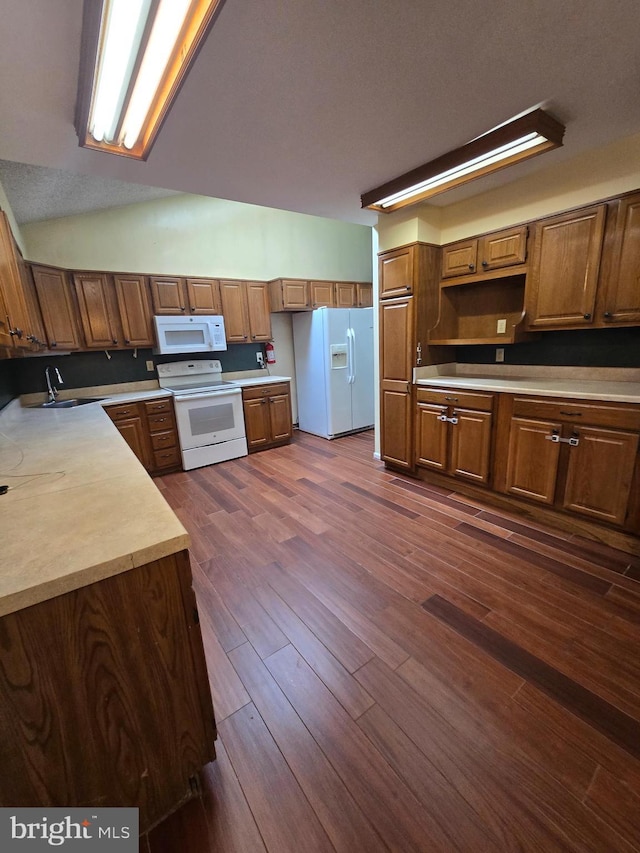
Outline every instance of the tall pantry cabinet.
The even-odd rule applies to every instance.
[[[438,287],[440,263],[440,247],[424,243],[413,243],[379,254],[379,301],[381,458],[385,463],[406,470],[414,470],[414,431],[413,368],[446,360],[436,349],[427,346],[427,332],[438,322]]]

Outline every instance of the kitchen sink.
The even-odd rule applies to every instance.
[[[105,398],[76,398],[63,400],[59,400],[28,406],[30,408],[57,409],[64,408],[72,408],[104,400]]]

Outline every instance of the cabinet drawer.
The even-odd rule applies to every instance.
[[[165,431],[175,429],[175,423],[173,415],[171,411],[170,413],[149,415],[147,418],[148,428],[150,433]]]
[[[181,463],[180,450],[176,447],[164,449],[154,451],[154,470],[179,466]]]
[[[152,433],[151,438],[152,447],[154,451],[168,448],[176,446],[177,442],[177,438],[175,430],[172,429],[167,431]]]
[[[493,395],[466,391],[467,390],[459,391],[455,389],[436,389],[419,387],[417,391],[417,403],[430,403],[445,406],[454,406],[484,411],[492,411],[493,407]]]
[[[514,416],[528,417],[573,423],[577,425],[584,424],[640,430],[640,406],[606,405],[578,400],[569,400],[515,397],[513,411]]]
[[[108,416],[115,422],[124,419],[139,416],[139,407],[137,403],[130,403],[103,407]]]
[[[267,385],[255,386],[242,389],[243,401],[261,398],[267,396],[275,396],[289,393],[289,387],[288,383],[275,383]]]
[[[164,413],[172,413],[173,410],[171,398],[166,398],[145,402],[144,405],[147,415],[150,415]]]

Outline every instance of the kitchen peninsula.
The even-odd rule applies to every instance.
[[[0,798],[4,805],[137,805],[140,809],[140,831],[145,832],[198,790],[197,772],[214,757],[215,725],[188,557],[189,536],[98,403],[71,409],[47,410],[22,407],[16,399],[0,414],[0,481],[11,487],[2,500],[3,549],[0,559],[0,636],[3,650],[0,674],[0,756],[3,769]]]

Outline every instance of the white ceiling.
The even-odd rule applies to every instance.
[[[73,125],[83,0],[0,0],[0,159],[56,170],[53,178],[47,171],[11,169],[14,181],[5,188],[12,207],[32,190],[48,197],[21,217],[67,215],[70,195],[82,196],[83,210],[101,206],[113,181],[212,196],[363,223],[375,222],[375,214],[360,210],[360,194],[465,142],[523,111],[541,105],[566,124],[565,147],[432,200],[434,204],[446,204],[560,162],[583,151],[640,131],[638,0],[369,0],[227,0],[145,164],[79,148]],[[141,200],[140,190],[115,185],[117,204]],[[78,175],[101,179],[80,181]],[[73,188],[65,190],[65,174]]]

